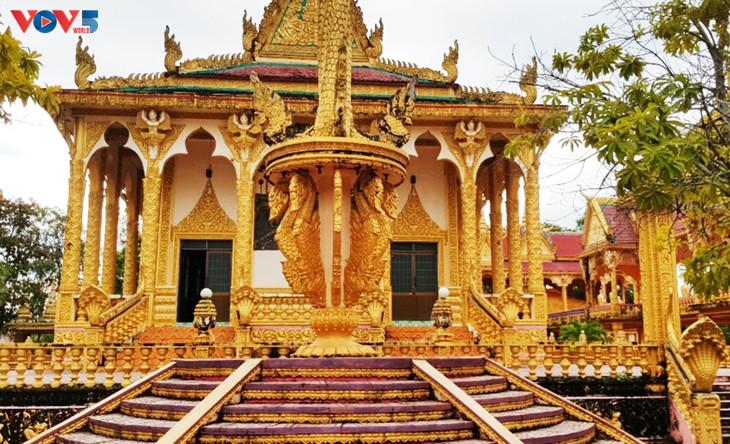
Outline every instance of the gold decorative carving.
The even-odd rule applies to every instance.
[[[461,121],[456,125],[455,130],[454,137],[463,155],[462,159],[468,168],[473,168],[475,160],[478,160],[486,147],[486,143],[487,133],[481,121],[476,122],[472,119],[467,122]]]
[[[456,40],[453,46],[445,53],[442,63],[442,67],[447,74],[428,68],[421,68],[412,63],[395,60],[381,58],[371,62],[374,67],[401,74],[417,77],[421,79],[439,82],[454,83],[458,76],[458,70],[457,66],[459,54],[458,42]],[[504,93],[491,93],[494,94],[506,94]],[[460,85],[458,91],[462,89]]]
[[[253,311],[256,306],[261,303],[262,298],[259,295],[253,288],[248,285],[245,285],[234,291],[231,297],[231,306],[235,315],[235,321],[239,327],[247,326],[250,325]]]
[[[383,49],[382,43],[383,33],[383,23],[381,18],[378,24],[376,24],[369,36],[367,38],[369,46],[365,47],[365,51],[371,63],[375,63],[377,59],[381,56]]]
[[[377,356],[376,352],[372,347],[358,343],[353,340],[353,332],[358,324],[358,317],[355,310],[348,308],[330,308],[314,309],[312,314],[311,323],[312,330],[316,333],[316,339],[311,344],[299,347],[293,355],[299,357],[360,356]]]
[[[487,88],[479,87],[458,86],[455,93],[458,97],[488,104],[507,104],[514,105],[533,104],[537,97],[536,83],[537,77],[537,66],[536,59],[533,57],[531,64],[524,67],[519,84],[521,90],[526,94],[523,96],[512,93],[493,91]]]
[[[78,310],[77,315],[80,319],[85,314],[90,324],[96,326],[100,325],[100,315],[106,310],[111,309],[111,304],[107,296],[99,287],[91,285],[87,285],[80,293],[78,301]]]
[[[445,165],[446,173],[448,200],[448,221],[447,242],[449,250],[449,277],[448,281],[451,286],[458,286],[459,268],[459,209],[458,188],[456,171],[452,165]],[[457,315],[454,320],[456,325],[459,325],[462,321]]]
[[[200,198],[191,212],[172,229],[177,233],[236,233],[236,224],[226,213],[221,206],[217,197],[211,180],[208,180]]]
[[[174,168],[175,160],[174,158],[167,161],[163,168],[162,176],[160,205],[159,222],[158,255],[157,278],[157,282],[163,285],[168,285],[168,272],[169,250],[171,239],[171,233],[172,229],[171,224],[172,189],[174,176]],[[155,311],[159,310],[161,303],[160,299],[156,297],[155,304]]]
[[[344,306],[349,307],[355,305],[363,294],[378,293],[387,262],[390,244],[393,237],[391,224],[396,215],[397,207],[397,194],[391,184],[381,178],[374,171],[367,169],[360,174],[353,188],[353,204],[350,215],[350,256],[345,270],[344,283]]]
[[[76,69],[74,79],[78,88],[88,88],[90,84],[88,77],[96,72],[96,66],[94,56],[90,54],[88,45],[85,47],[82,46],[83,42],[82,36],[79,36],[76,48],[76,54],[75,58],[76,62]]]
[[[175,40],[175,35],[170,35],[170,31],[169,26],[166,26],[164,36],[164,45],[165,53],[164,64],[165,68],[168,73],[176,72],[178,68],[176,63],[183,57],[183,53],[179,42]]]
[[[84,167],[83,161],[73,159],[70,163],[69,189],[65,228],[63,259],[63,266],[61,272],[61,282],[60,286],[61,304],[65,298],[71,298],[71,292],[79,291],[78,276],[81,263],[81,244],[83,205],[85,188]]]
[[[158,165],[160,159],[164,158],[167,153],[182,131],[185,125],[171,125],[169,116],[165,111],[161,111],[159,115],[156,110],[142,110],[137,113],[135,124],[129,126],[130,133],[142,152],[148,162],[147,173],[147,177],[155,176],[159,177],[160,173]]]
[[[108,127],[111,123],[111,121],[85,121],[85,136],[83,142],[83,150],[78,154],[81,154],[81,159],[86,159],[89,155],[92,149],[98,142]],[[75,159],[75,151],[72,155]]]
[[[399,89],[391,98],[386,107],[386,112],[377,121],[378,130],[380,131],[379,140],[386,143],[400,147],[407,143],[410,137],[410,131],[404,126],[412,124],[412,117],[415,106],[417,77],[414,77],[407,85]]]
[[[685,330],[682,335],[680,354],[684,359],[695,379],[693,391],[707,393],[712,391],[712,387],[718,370],[727,355],[724,335],[717,325],[708,317],[700,315],[699,319]]]
[[[93,285],[99,285],[100,244],[101,238],[102,206],[104,196],[103,192],[105,161],[105,156],[100,155],[92,159],[88,166],[89,174],[89,209],[87,217],[86,240],[84,250],[84,259],[83,276],[84,282]]]
[[[74,156],[76,131],[76,122],[69,108],[62,106],[57,114],[53,118],[59,132],[62,136],[68,147],[71,158]]]
[[[503,325],[506,327],[513,327],[519,316],[526,309],[526,305],[522,296],[522,294],[513,288],[508,288],[501,293],[500,293],[495,304],[504,315],[504,321]]]
[[[262,131],[259,119],[250,117],[252,113],[247,110],[238,114],[232,114],[228,117],[226,125],[220,125],[219,128],[229,149],[235,161],[239,163],[241,167],[240,178],[249,176],[246,168],[251,161],[258,158],[262,146],[256,143]]]
[[[284,274],[293,291],[305,295],[314,307],[326,307],[325,278],[320,252],[319,215],[315,208],[317,197],[316,185],[308,172],[293,172],[288,180],[281,180],[269,193],[270,220],[281,220],[275,236],[276,243],[287,261],[282,264]]]
[[[154,291],[156,280],[156,265],[158,241],[158,231],[160,208],[160,204],[161,178],[157,175],[148,176],[143,179],[143,204],[142,217],[143,229],[141,238],[140,257],[140,281],[139,286],[145,293],[150,294]]]
[[[265,129],[263,133],[264,139],[267,143],[272,145],[283,141],[286,137],[286,130],[293,123],[291,115],[286,104],[281,97],[268,86],[261,82],[256,74],[252,73],[250,77],[253,88],[253,108],[257,111],[256,123]]]
[[[426,236],[437,238],[445,238],[447,234],[446,230],[442,230],[436,222],[432,219],[423,206],[419,196],[415,185],[412,185],[407,201],[393,224],[393,234],[399,238],[421,238]]]
[[[245,10],[242,20],[242,43],[244,54],[244,62],[248,63],[256,59],[257,54],[261,46],[257,39],[259,35],[258,29],[251,19],[251,18],[247,16],[247,12]]]
[[[363,294],[360,300],[360,303],[363,307],[369,318],[371,327],[379,327],[383,325],[387,307],[388,307],[388,300],[382,290],[375,291]]]

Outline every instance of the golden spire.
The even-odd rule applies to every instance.
[[[313,132],[313,136],[335,136],[350,137],[352,132],[351,83],[352,59],[351,0],[321,0],[318,10],[318,82],[319,103]]]

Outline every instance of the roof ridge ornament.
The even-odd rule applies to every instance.
[[[89,88],[91,84],[88,78],[90,76],[96,72],[95,57],[89,53],[89,46],[84,47],[82,46],[83,42],[82,36],[79,36],[78,42],[76,46],[76,53],[75,57],[76,65],[76,69],[74,79],[78,88]]]
[[[167,72],[172,73],[177,72],[178,68],[177,63],[182,57],[183,53],[179,42],[175,40],[175,34],[170,35],[170,27],[166,25],[164,35],[164,46],[165,52],[164,65]]]

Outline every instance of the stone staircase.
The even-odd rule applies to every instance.
[[[577,420],[566,412],[567,401],[560,400],[552,405],[545,402],[545,396],[515,388],[505,376],[496,376],[485,372],[485,359],[480,357],[429,358],[419,364],[408,358],[364,358],[270,359],[261,361],[257,374],[242,386],[210,420],[201,422],[195,433],[197,443],[454,443],[465,444],[509,441],[487,439],[463,405],[476,401],[514,435],[519,442],[534,444],[563,443],[613,442],[597,431],[596,422]],[[191,411],[200,403],[210,403],[211,392],[241,364],[241,360],[180,360],[166,376],[158,378],[116,404],[109,404],[105,411],[96,411],[89,415],[84,426],[77,430],[67,427],[54,434],[55,441],[36,441],[70,444],[131,444],[157,441],[179,421],[190,422]],[[445,392],[414,369],[418,365],[431,368],[436,376],[444,375],[459,388]]]

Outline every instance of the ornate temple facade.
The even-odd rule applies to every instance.
[[[57,304],[55,342],[124,342],[146,329],[189,324],[202,287],[211,288],[219,322],[261,330],[258,340],[273,337],[266,327],[307,326],[312,306],[291,283],[293,274],[306,283],[309,257],[303,254],[297,267],[282,266],[282,262],[294,263],[276,240],[277,219],[277,183],[286,173],[271,173],[270,147],[297,135],[316,134],[315,115],[324,98],[318,87],[316,28],[317,2],[306,2],[289,9],[289,1],[272,1],[258,26],[244,16],[242,54],[185,60],[174,35],[165,30],[165,72],[90,79],[97,67],[88,47],[78,40],[76,80],[79,89],[61,91],[62,110],[55,120],[69,145],[70,167],[68,215],[62,277]],[[393,189],[392,232],[382,280],[358,305],[364,338],[376,343],[384,328],[402,321],[428,321],[439,287],[447,287],[456,325],[472,324],[482,337],[497,337],[506,312],[525,337],[544,335],[547,316],[538,197],[539,154],[544,147],[537,146],[507,157],[504,146],[513,138],[532,128],[515,128],[514,119],[520,108],[539,115],[544,108],[535,105],[535,65],[525,67],[521,83],[522,95],[458,85],[458,43],[446,50],[441,71],[381,58],[383,24],[369,31],[356,4],[345,22],[350,28],[351,117],[335,124],[374,142],[396,144],[404,173],[378,173]],[[482,298],[482,213],[488,213],[491,265],[492,301]],[[125,232],[123,279],[117,278],[117,245]],[[337,257],[345,267],[362,253],[354,249]],[[297,342],[302,337],[280,331],[273,336],[283,342]],[[334,174],[324,162],[312,171],[313,178]],[[350,224],[320,215],[322,227]],[[314,211],[330,206],[321,191]],[[333,237],[323,236],[319,246],[330,249]],[[524,269],[520,255],[528,259]]]

